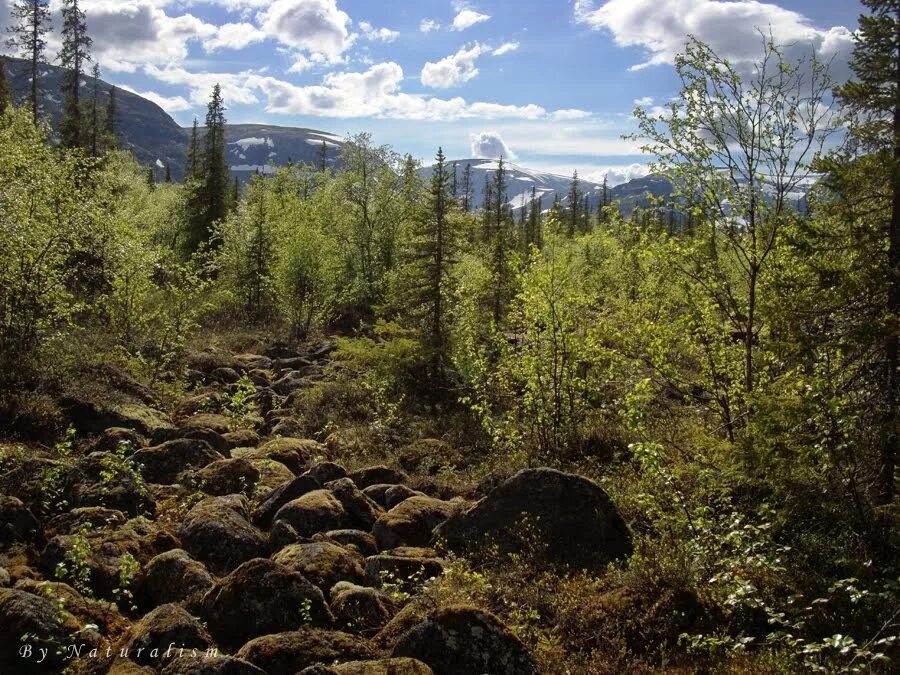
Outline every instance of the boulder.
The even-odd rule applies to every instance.
[[[222,434],[223,439],[229,449],[232,449],[241,447],[254,448],[259,445],[260,440],[259,436],[255,431],[246,429],[238,430]]]
[[[420,492],[412,489],[404,485],[395,485],[389,487],[384,494],[385,507],[389,510],[393,508],[405,500],[415,496],[427,496]]]
[[[597,484],[583,477],[544,468],[522,470],[501,484],[468,510],[454,516],[435,529],[433,540],[454,551],[476,553],[486,546],[496,544],[502,553],[527,551],[543,556],[548,562],[574,568],[599,569],[611,561],[630,555],[632,548],[629,530],[608,496]],[[545,550],[533,551],[532,541],[539,541]]]
[[[205,652],[209,648],[214,646],[210,635],[200,622],[179,605],[169,603],[155,608],[134,624],[123,639],[120,653],[137,663],[155,666],[178,653],[176,649],[168,649],[174,644],[177,648],[194,649]]]
[[[431,540],[433,529],[448,519],[459,508],[456,504],[424,496],[413,496],[403,501],[386,513],[379,517],[372,530],[381,550],[390,549],[403,545],[424,546]]]
[[[348,550],[336,544],[328,542],[313,542],[288,545],[273,556],[274,561],[292,570],[301,574],[327,594],[332,586],[340,581],[362,582],[364,578],[364,559],[357,553]]]
[[[72,507],[100,507],[122,511],[132,516],[154,515],[156,507],[155,502],[139,472],[141,468],[134,459],[130,459],[108,452],[93,452],[78,461],[73,474],[78,475],[78,479],[70,480],[67,491],[67,502]]]
[[[396,657],[409,657],[418,659],[430,666],[436,675],[457,675],[461,673],[490,673],[494,675],[537,675],[539,671],[535,660],[522,643],[493,615],[471,607],[456,606],[438,610],[430,615],[426,620],[410,629],[399,639],[391,654]]]
[[[141,466],[141,473],[148,482],[167,484],[175,483],[179,473],[189,468],[199,468],[218,460],[224,459],[223,455],[213,449],[207,441],[196,439],[178,439],[165,442],[159,445],[141,449],[134,453],[132,459]]]
[[[137,402],[100,403],[76,397],[67,397],[60,400],[60,406],[75,429],[82,434],[99,434],[111,427],[132,429],[145,436],[149,436],[159,429],[173,428],[171,421],[165,414],[143,403]]]
[[[45,673],[61,669],[68,645],[76,642],[75,634],[80,628],[79,622],[65,611],[61,612],[49,599],[18,589],[1,588],[0,593],[0,673]],[[95,632],[78,637],[77,641],[96,643],[99,637]],[[30,645],[32,656],[23,658],[18,651],[22,645]],[[47,650],[44,662],[37,664],[41,649]]]
[[[158,431],[153,434],[150,440],[150,445],[160,445],[168,441],[181,440],[183,439],[205,441],[214,450],[220,453],[224,456],[230,456],[228,445],[223,436],[216,431],[203,427],[194,427],[191,426],[183,428],[164,429]]]
[[[185,654],[173,660],[161,670],[161,675],[266,675],[265,671],[250,663],[232,656],[221,655],[215,656],[208,656],[204,653],[200,653],[195,656],[190,654]]]
[[[294,370],[287,373],[278,379],[271,385],[273,390],[278,394],[284,396],[288,395],[302,388],[308,388],[313,386],[314,382],[306,377],[303,371],[298,370]]]
[[[442,560],[423,551],[421,555],[409,555],[410,552],[396,551],[368,557],[365,561],[365,573],[367,584],[374,586],[380,586],[384,583],[398,584],[406,590],[414,589],[428,579],[439,576],[443,573],[444,566]]]
[[[4,549],[12,544],[17,542],[41,544],[45,538],[39,521],[20,499],[12,496],[0,495],[0,550]]]
[[[191,609],[215,584],[215,579],[202,563],[190,557],[188,553],[181,549],[172,549],[151,559],[139,575],[136,585],[138,602],[145,607],[153,607],[169,603],[183,603]]]
[[[241,376],[234,368],[228,367],[217,367],[209,375],[209,379],[214,382],[225,384],[232,384],[236,383],[240,380]]]
[[[267,495],[265,499],[253,512],[253,522],[264,528],[269,528],[276,514],[284,505],[309,493],[320,489],[321,485],[314,479],[305,475],[294,478],[274,489]]]
[[[398,484],[408,482],[408,476],[402,471],[383,466],[374,466],[361,469],[350,473],[349,476],[353,481],[361,490],[376,484]]]
[[[334,481],[347,476],[346,470],[341,466],[335,463],[327,461],[321,461],[314,464],[306,471],[305,475],[309,476],[317,480],[323,485],[329,482]]]
[[[274,460],[268,459],[251,459],[251,464],[256,468],[260,475],[257,485],[259,489],[268,490],[272,490],[288,482],[294,478],[295,474],[283,464]]]
[[[342,632],[311,629],[307,628],[302,630],[268,635],[254,639],[243,646],[235,655],[258,666],[271,675],[293,675],[307,667],[320,663],[332,663],[336,661],[349,661],[374,658],[375,654],[366,641],[361,638]]]
[[[147,439],[136,431],[132,429],[120,427],[111,427],[103,431],[94,441],[91,447],[93,451],[108,452],[117,452],[124,445],[127,449],[127,455],[146,445]]]
[[[230,422],[229,418],[221,414],[206,412],[199,412],[188,417],[183,418],[178,422],[178,426],[182,429],[207,429],[215,432],[220,435],[227,434],[230,430]]]
[[[239,493],[251,494],[260,476],[259,472],[249,460],[240,458],[217,460],[194,472],[192,479],[207,494],[220,496]]]
[[[299,573],[269,559],[254,559],[243,564],[209,590],[201,603],[200,614],[206,621],[212,634],[227,648],[236,648],[248,640],[257,636],[298,629],[307,620],[316,626],[330,626],[333,618],[320,590]]]
[[[95,507],[78,507],[52,518],[47,524],[47,531],[55,535],[60,534],[73,534],[80,529],[87,526],[93,529],[107,527],[118,527],[124,524],[127,520],[123,512],[115,509],[93,506]]]
[[[324,447],[314,440],[295,438],[274,438],[261,446],[254,452],[252,458],[256,459],[267,458],[280,462],[299,475],[319,456],[324,456]]]
[[[318,533],[311,538],[315,541],[331,541],[357,552],[363,556],[370,556],[378,553],[377,544],[373,536],[367,532],[351,529],[344,529],[342,530],[334,530],[322,533]]]
[[[394,604],[386,595],[374,589],[347,584],[339,584],[332,592],[332,599],[331,608],[334,615],[336,624],[340,629],[355,633],[370,634],[379,630],[389,621],[395,612]]]
[[[433,675],[432,669],[422,662],[415,659],[403,657],[364,661],[356,661],[330,666],[313,666],[303,670],[299,675]]]
[[[182,400],[175,409],[175,414],[176,418],[185,418],[203,412],[215,412],[223,409],[225,401],[225,397],[220,391],[208,391],[188,397]]]
[[[340,502],[353,521],[355,526],[366,530],[370,529],[382,513],[382,509],[374,502],[363,494],[350,478],[342,478],[324,484]]]
[[[303,425],[295,419],[291,417],[285,417],[281,418],[275,418],[272,420],[271,431],[271,436],[302,439],[306,434],[306,431]]]
[[[209,497],[196,504],[189,512],[182,522],[179,533],[184,549],[194,557],[202,561],[216,574],[228,573],[246,561],[263,556],[266,550],[266,538],[249,521],[249,507],[245,498],[236,494],[223,497]]]
[[[315,533],[331,530],[348,528],[353,526],[353,520],[346,511],[340,501],[328,490],[320,489],[305,494],[297,499],[291,501],[280,508],[274,517],[275,522],[282,520],[293,528],[300,537],[310,537]]]

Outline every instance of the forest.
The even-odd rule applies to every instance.
[[[183,182],[159,181],[118,142],[114,91],[107,106],[78,84],[90,61],[91,42],[77,0],[66,0],[62,62],[69,72],[59,130],[41,118],[37,89],[48,15],[42,2],[19,2],[11,44],[34,65],[31,95],[15,101],[0,65],[0,544],[0,624],[2,672],[298,672],[271,655],[284,645],[252,645],[274,634],[236,635],[212,595],[182,604],[202,617],[221,652],[256,664],[245,670],[193,670],[187,665],[63,658],[39,665],[21,660],[29,636],[60,647],[81,630],[90,647],[136,643],[161,597],[149,580],[165,536],[207,563],[217,587],[285,546],[312,546],[296,524],[260,534],[273,548],[231,564],[187,545],[190,522],[231,499],[262,512],[284,482],[338,464],[330,482],[375,466],[403,474],[419,508],[439,511],[488,501],[522,470],[553,469],[598,487],[626,529],[627,547],[595,564],[580,564],[576,539],[523,532],[517,550],[444,551],[441,570],[379,579],[392,619],[329,642],[316,673],[476,673],[411,650],[417,620],[477,607],[506,631],[485,649],[520,658],[476,672],[517,673],[721,672],[725,673],[894,672],[900,646],[900,501],[896,487],[900,386],[900,10],[895,1],[864,0],[848,82],[836,86],[825,63],[792,52],[761,31],[756,68],[741,70],[692,37],[675,65],[683,89],[659,115],[637,109],[638,141],[675,194],[625,217],[614,202],[590,209],[575,175],[569,195],[512,206],[502,158],[480,209],[470,209],[468,179],[437,148],[429,181],[419,161],[362,133],[348,138],[337,162],[291,163],[240,184],[230,176],[223,135],[228,105],[216,84],[203,122],[194,124]],[[225,457],[221,474],[187,464],[160,470],[158,449],[189,441]],[[336,616],[339,595],[329,584],[292,607],[297,624],[336,628],[317,614],[324,596]],[[332,662],[389,656],[416,657],[430,670],[342,670]],[[46,602],[58,614],[47,628],[16,616],[15,591]],[[356,480],[372,510],[376,484],[402,483],[396,479]],[[574,495],[558,497],[557,511],[594,508]],[[399,535],[397,543],[442,549],[427,536]],[[181,422],[199,415],[214,419],[206,426]],[[380,524],[400,507],[374,512]]]

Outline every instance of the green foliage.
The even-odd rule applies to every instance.
[[[67,549],[64,559],[57,564],[55,571],[56,578],[68,583],[87,599],[94,596],[91,581],[91,572],[90,563],[92,555],[91,545],[88,538],[91,528],[90,524],[86,523],[80,527],[71,539],[71,547]]]

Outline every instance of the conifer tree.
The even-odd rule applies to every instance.
[[[165,170],[165,175],[164,179],[165,183],[172,183],[171,167],[169,163],[166,163]]]
[[[318,157],[319,161],[319,170],[324,173],[328,167],[327,143],[323,140],[319,149]]]
[[[152,166],[147,168],[146,181],[148,186],[152,189],[154,189],[156,185],[156,180],[154,168]]]
[[[471,164],[467,163],[463,173],[463,199],[462,206],[465,213],[469,212],[471,208],[472,187],[471,182]]]
[[[207,112],[204,157],[205,189],[207,202],[207,216],[209,228],[214,223],[223,219],[227,214],[229,170],[225,154],[225,108],[221,93],[221,86],[217,83],[213,89]]]
[[[64,100],[63,107],[63,116],[60,128],[60,136],[63,147],[73,148],[85,146],[86,137],[81,103],[80,84],[85,64],[91,61],[90,51],[93,40],[87,34],[85,13],[80,9],[78,0],[65,0],[62,12],[62,34],[63,42],[59,57],[62,65],[66,72],[63,78],[62,91]]]
[[[574,237],[579,228],[579,222],[581,214],[580,204],[581,206],[579,183],[577,170],[575,170],[572,177],[569,194],[569,204],[567,226],[567,233],[569,237]]]
[[[187,152],[184,176],[186,181],[190,179],[199,179],[201,168],[199,151],[198,122],[196,118],[193,121],[192,130]]]
[[[413,259],[416,270],[415,289],[416,295],[415,304],[423,309],[423,326],[432,374],[438,381],[442,378],[447,360],[448,347],[446,335],[446,307],[444,301],[450,279],[450,270],[453,263],[456,246],[455,235],[449,217],[452,201],[452,178],[447,169],[444,152],[439,148],[433,169],[429,193],[429,208],[419,220],[418,231],[414,242]]]
[[[494,174],[492,189],[494,196],[492,207],[491,271],[493,296],[492,301],[492,315],[494,326],[499,328],[504,317],[511,294],[511,280],[510,257],[512,244],[509,220],[512,216],[506,203],[507,179],[502,155],[498,161],[498,167]]]
[[[7,74],[7,63],[5,57],[0,56],[0,117],[5,113],[6,109],[12,105],[12,97]]]
[[[14,22],[8,30],[11,34],[6,44],[16,50],[20,56],[28,61],[28,72],[30,80],[30,93],[29,97],[34,123],[38,123],[40,106],[39,95],[40,65],[45,62],[46,36],[50,29],[51,19],[50,9],[46,0],[18,0],[12,5],[11,15]]]
[[[240,187],[239,180],[237,176],[235,176],[231,187],[230,204],[230,211],[236,211],[239,205],[240,201]]]
[[[106,111],[104,116],[105,134],[106,137],[105,142],[111,147],[117,147],[119,143],[117,119],[118,111],[117,104],[116,87],[112,86],[109,91]]]
[[[92,87],[90,125],[90,148],[91,156],[98,157],[100,148],[100,128],[99,97],[100,67],[98,63],[95,63],[92,70],[92,79],[93,77]]]
[[[452,165],[452,170],[451,193],[452,197],[455,202],[459,198],[458,189],[457,162],[454,161]]]
[[[491,220],[493,215],[493,186],[490,180],[489,174],[486,173],[484,181],[482,211],[482,234],[484,242],[489,242],[491,238],[493,229]]]
[[[530,206],[529,221],[529,236],[528,245],[533,244],[539,248],[542,247],[541,218],[541,207],[542,195],[537,195],[536,188],[532,185],[532,190]]]

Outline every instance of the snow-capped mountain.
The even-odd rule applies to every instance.
[[[516,212],[530,201],[533,187],[536,196],[540,196],[543,210],[550,209],[556,194],[564,206],[568,205],[572,177],[529,169],[510,162],[503,162],[507,173],[507,185],[506,196],[509,206]],[[623,213],[630,214],[637,206],[645,207],[649,205],[648,195],[665,196],[671,194],[671,184],[665,178],[658,176],[647,176],[620,185],[608,187],[608,199],[619,201]],[[451,173],[456,166],[458,192],[462,195],[465,167],[470,166],[470,182],[472,193],[471,206],[475,209],[481,208],[484,202],[485,180],[492,181],[500,163],[496,160],[471,158],[448,161]],[[588,197],[591,208],[596,210],[603,196],[603,185],[579,179],[579,193]],[[429,181],[433,170],[431,166],[422,168],[420,175]]]
[[[309,129],[247,124],[229,124],[225,132],[227,159],[234,175],[244,180],[257,171],[269,171],[270,164],[283,165],[290,160],[318,164],[322,142],[326,144],[329,163],[334,163],[343,143],[342,137],[326,132]],[[116,122],[120,141],[143,164],[154,169],[158,179],[162,179],[167,165],[176,181],[182,179],[191,129],[182,127],[157,104],[134,93],[116,88],[118,114]],[[63,70],[56,66],[44,65],[40,83],[41,112],[54,129],[58,129],[62,114],[61,86]],[[26,60],[7,57],[8,77],[17,102],[21,103],[27,98],[30,86]],[[98,83],[98,97],[101,110],[105,111],[111,85],[101,79]],[[82,80],[82,90],[86,97],[92,95],[95,79],[86,75]]]

